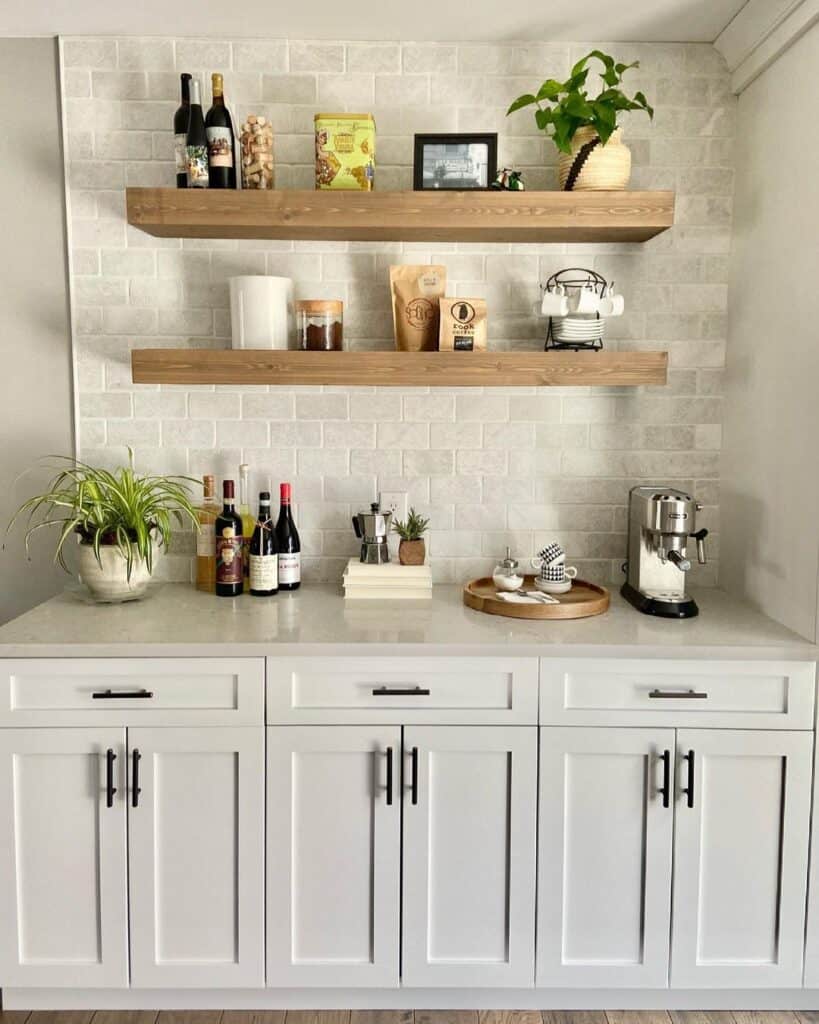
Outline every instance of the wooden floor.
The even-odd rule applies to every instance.
[[[215,1011],[49,1011],[0,1011],[0,1024],[819,1024],[819,1011],[792,1012],[788,1011],[564,1011],[375,1011],[365,1010],[343,1011]]]

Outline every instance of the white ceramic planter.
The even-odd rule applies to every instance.
[[[78,547],[79,573],[81,580],[88,588],[96,600],[102,602],[121,602],[139,599],[145,595],[152,578],[144,561],[140,559],[134,561],[129,580],[127,573],[127,564],[123,556],[115,546],[103,545],[100,549],[101,566],[97,561],[91,544],[80,543]],[[158,552],[156,545],[153,546],[153,564],[155,569]]]

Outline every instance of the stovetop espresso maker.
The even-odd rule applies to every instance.
[[[375,502],[370,505],[370,512],[360,512],[352,517],[352,521],[356,536],[362,541],[360,557],[361,562],[367,564],[381,564],[390,562],[388,543],[392,515],[391,511],[381,512],[379,502]]]

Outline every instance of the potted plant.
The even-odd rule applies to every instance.
[[[618,117],[624,111],[643,110],[653,119],[654,110],[640,90],[630,99],[619,87],[625,72],[640,65],[638,61],[625,65],[599,50],[593,50],[574,65],[569,78],[564,83],[548,78],[535,94],[523,94],[508,107],[507,115],[534,104],[536,125],[551,138],[559,150],[558,175],[561,188],[565,190],[622,190],[628,184],[631,167],[631,152],[621,141]],[[601,75],[605,88],[594,98],[589,97],[585,88],[591,59],[596,59],[604,66]]]
[[[78,535],[79,576],[97,600],[110,602],[137,599],[145,594],[152,575],[158,550],[169,546],[173,521],[181,526],[187,522],[199,528],[197,513],[188,496],[187,481],[198,482],[186,477],[139,476],[133,469],[133,452],[129,447],[129,465],[112,473],[68,457],[53,456],[61,467],[44,492],[29,499],[17,511],[8,526],[7,534],[19,516],[27,514],[26,551],[34,532],[50,526],[59,530],[54,560],[70,573],[65,560],[65,544],[70,536]]]
[[[424,565],[426,552],[423,536],[429,527],[429,519],[417,514],[414,508],[410,508],[406,521],[395,520],[393,528],[400,538],[398,556],[401,565]]]

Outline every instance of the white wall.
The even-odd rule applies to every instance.
[[[56,45],[53,39],[0,39],[0,108],[3,112],[0,139],[0,195],[2,199],[2,237],[0,241],[0,280],[3,286],[3,312],[0,339],[3,367],[0,376],[0,534],[17,505],[44,484],[48,476],[40,472],[15,485],[16,476],[43,453],[73,454],[72,393],[65,244],[64,183]],[[0,552],[0,623],[24,611],[62,589],[68,577],[51,565],[52,545],[41,533],[31,564],[25,560],[21,531],[14,532]]]
[[[810,119],[817,90],[814,71],[819,63],[819,25],[814,26],[741,94],[738,105],[735,200],[722,473],[721,583],[810,640],[817,637],[817,576],[819,572],[819,208],[819,137]]]

